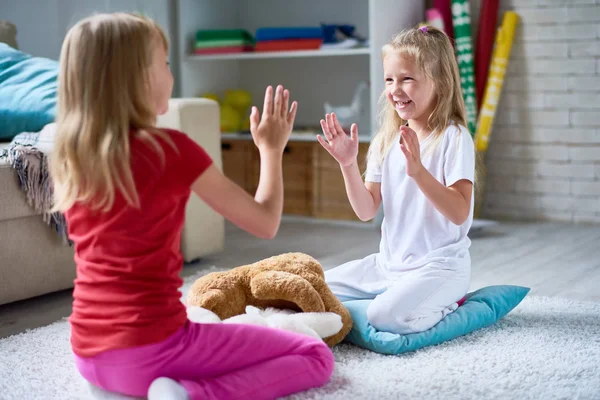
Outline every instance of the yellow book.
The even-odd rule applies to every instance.
[[[518,15],[512,11],[508,11],[504,13],[502,24],[498,31],[496,36],[494,50],[492,56],[491,64],[477,125],[475,139],[475,144],[477,152],[486,152],[493,123],[504,80],[505,74],[509,59],[514,39],[514,35],[518,21]]]

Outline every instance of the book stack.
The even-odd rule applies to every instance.
[[[219,54],[238,53],[242,52],[253,51],[255,42],[252,36],[248,31],[241,29],[234,29],[220,30],[200,30],[196,32],[196,39],[194,45],[194,53],[199,55],[214,54]]]
[[[255,37],[255,51],[259,52],[282,51],[309,50],[316,50],[320,48],[323,42],[323,33],[321,27],[265,27],[257,29]]]

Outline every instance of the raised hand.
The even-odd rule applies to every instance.
[[[421,162],[420,147],[419,141],[416,132],[407,126],[401,126],[400,131],[401,140],[400,141],[400,147],[406,158],[406,169],[407,175],[414,178],[424,169]]]
[[[334,158],[343,168],[351,165],[356,162],[358,154],[359,143],[358,136],[358,129],[356,124],[352,124],[351,129],[351,135],[349,136],[344,132],[334,113],[326,114],[325,120],[320,121],[321,127],[326,140],[320,135],[317,135],[317,140]]]
[[[295,100],[289,108],[289,91],[279,84],[274,92],[272,86],[266,87],[262,116],[259,120],[258,108],[253,105],[250,117],[250,129],[255,144],[261,151],[266,150],[274,150],[283,152],[292,130],[297,110],[297,103]]]

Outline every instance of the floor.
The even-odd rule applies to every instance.
[[[592,226],[557,223],[503,223],[473,233],[471,250],[473,267],[471,289],[475,290],[483,286],[499,284],[512,284],[532,287],[531,295],[561,297],[578,300],[600,301],[600,229],[600,225]],[[370,227],[309,222],[293,220],[284,220],[276,238],[271,241],[257,239],[233,226],[227,225],[225,251],[186,266],[182,275],[187,276],[210,266],[233,267],[249,263],[277,254],[293,251],[302,251],[318,259],[326,269],[377,251],[379,240],[379,231]],[[71,291],[64,291],[0,307],[0,339],[30,329],[46,325],[69,315],[71,304]]]

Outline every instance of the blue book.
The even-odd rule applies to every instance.
[[[289,39],[308,39],[323,38],[323,32],[321,27],[266,27],[264,28],[258,28],[255,35],[255,40],[258,41],[282,40]]]

